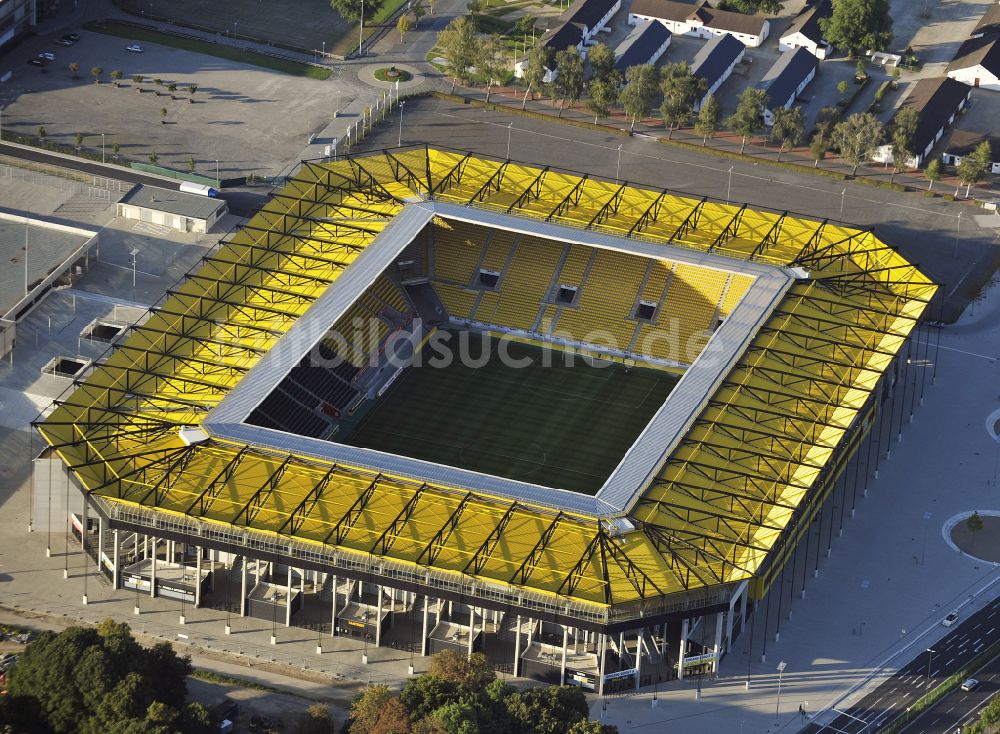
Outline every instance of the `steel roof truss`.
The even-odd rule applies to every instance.
[[[364,511],[366,507],[374,495],[375,491],[383,477],[380,472],[356,499],[324,538],[323,543],[328,544],[333,537],[335,545],[341,545]]]
[[[436,561],[438,556],[452,534],[469,502],[473,497],[473,492],[467,492],[457,505],[443,525],[438,530],[432,539],[422,550],[415,562],[421,564],[425,556],[427,556],[426,565],[433,565]]]
[[[524,586],[530,578],[555,530],[563,518],[563,512],[559,511],[558,513],[542,533],[532,549],[524,559],[516,571],[509,580],[509,582]]]
[[[540,198],[542,191],[542,184],[549,169],[549,166],[545,166],[517,197],[511,205],[507,208],[506,213],[509,214],[515,209],[520,209],[530,200],[536,200]]]
[[[625,191],[628,185],[627,182],[621,184],[618,188],[600,208],[596,214],[590,219],[586,226],[587,229],[591,229],[595,226],[603,224],[613,214],[617,214]]]
[[[369,553],[376,553],[376,549],[380,547],[377,552],[380,556],[388,554],[403,528],[409,520],[419,501],[428,486],[425,482],[417,487],[413,494],[403,506],[401,510],[381,534],[378,539],[370,548]]]
[[[204,489],[185,511],[185,514],[190,515],[196,506],[198,509],[198,515],[203,518],[210,509],[226,484],[230,481],[243,460],[250,447],[244,445]]]
[[[289,454],[270,475],[263,485],[256,490],[254,494],[240,510],[230,523],[234,525],[239,523],[241,515],[244,519],[243,526],[251,526],[260,510],[273,494],[293,457]]]
[[[476,551],[462,570],[463,573],[469,574],[471,569],[471,575],[479,575],[491,556],[502,535],[514,513],[520,507],[515,500],[506,510],[497,524]]]
[[[571,187],[569,191],[549,213],[544,220],[550,221],[555,217],[560,217],[572,206],[577,206],[580,201],[581,192],[589,178],[589,174],[586,174],[579,178],[575,185]]]

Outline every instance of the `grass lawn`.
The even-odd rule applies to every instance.
[[[331,6],[329,0],[269,0],[262,2],[219,3],[202,0],[169,0],[169,2],[156,2],[151,6],[155,17],[166,19],[175,24],[226,35],[236,32],[239,37],[270,42],[309,53],[321,49],[324,40],[328,51],[338,39],[355,26],[341,17]],[[116,0],[116,4],[126,11],[141,18],[147,18],[151,8],[150,0]]]
[[[374,76],[377,80],[387,82],[392,82],[396,81],[405,82],[412,79],[412,75],[407,71],[400,69],[396,69],[397,76],[393,77],[388,76],[390,70],[389,67],[375,70]]]
[[[293,75],[322,80],[332,75],[329,69],[286,59],[274,57],[248,50],[189,37],[165,33],[114,21],[104,21],[86,24],[86,29],[139,42],[152,43],[227,59]]]
[[[508,351],[513,359],[532,359],[531,366],[520,368],[504,365],[496,354],[482,367],[462,366],[457,359],[447,367],[431,367],[428,354],[423,366],[410,367],[370,411],[350,435],[335,437],[337,441],[514,479],[591,494],[595,494],[680,378],[664,371],[634,368],[627,372],[622,366],[590,366],[578,359],[567,367],[560,352],[552,354],[551,367],[541,364],[541,348],[513,342]],[[479,345],[473,344],[469,351],[476,357]]]

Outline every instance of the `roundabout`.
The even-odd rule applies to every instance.
[[[944,538],[950,547],[973,559],[995,564],[1000,563],[1000,511],[980,510],[974,513],[970,512],[961,513],[950,518],[943,527]],[[969,520],[977,513],[979,522]]]

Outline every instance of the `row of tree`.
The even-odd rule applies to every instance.
[[[575,686],[557,686],[539,687],[518,691],[496,678],[484,655],[477,653],[469,657],[445,650],[433,657],[428,673],[411,679],[397,697],[385,685],[371,685],[353,703],[345,730],[350,734],[617,734],[617,728],[589,720],[589,710],[583,691]],[[319,730],[304,734],[322,734]]]

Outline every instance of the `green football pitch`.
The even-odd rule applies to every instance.
[[[514,342],[506,352],[514,359],[531,359],[531,366],[515,367],[504,364],[495,352],[483,366],[466,366],[456,359],[446,367],[425,364],[408,368],[347,436],[336,436],[336,441],[503,477],[590,494],[599,489],[675,385],[680,376],[658,370],[610,365],[589,365],[579,356],[568,366],[560,353],[550,353],[550,366],[544,365],[542,348]]]

